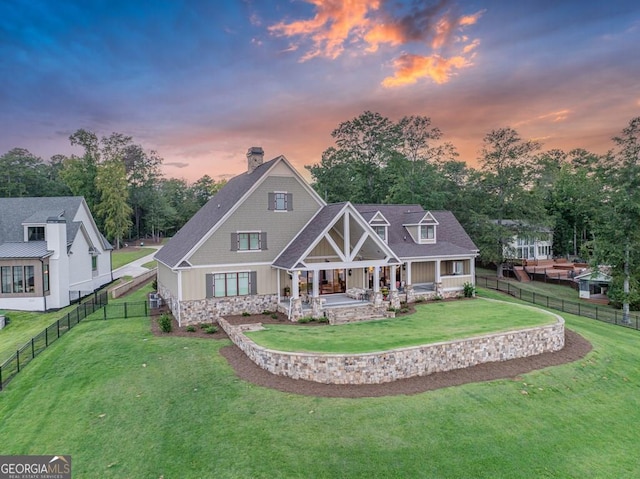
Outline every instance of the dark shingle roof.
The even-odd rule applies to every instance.
[[[177,266],[201,239],[235,206],[245,193],[255,185],[281,156],[257,166],[251,173],[246,172],[233,178],[194,215],[155,255],[155,259],[172,268]]]
[[[79,228],[71,223],[83,201],[83,197],[24,197],[20,198],[0,198],[0,244],[8,242],[24,242],[24,232],[22,223],[26,221],[30,223],[45,223],[50,216],[59,217],[64,211],[64,216],[67,220],[67,240],[72,242]]]
[[[408,224],[416,224],[427,212],[419,205],[372,205],[354,205],[361,214],[369,215],[373,212],[380,211],[390,223],[388,230],[388,244],[397,256],[401,258],[440,256],[449,255],[465,255],[474,254],[478,249],[452,213],[448,211],[429,211],[438,223],[436,230],[436,244],[419,244],[415,243],[403,225]]]

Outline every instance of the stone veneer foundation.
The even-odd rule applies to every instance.
[[[514,331],[485,335],[467,339],[450,341],[373,353],[359,354],[332,354],[287,352],[271,350],[258,345],[245,335],[244,331],[259,329],[261,325],[250,325],[232,326],[223,318],[217,320],[233,342],[258,366],[276,375],[328,384],[378,384],[416,376],[424,376],[434,373],[464,368],[484,363],[510,360],[560,350],[564,347],[564,319],[558,315],[545,311],[558,319],[554,324]]]

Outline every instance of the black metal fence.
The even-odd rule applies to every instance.
[[[149,303],[146,301],[139,301],[137,302],[124,302],[120,303],[106,304],[103,310],[103,319],[116,319],[140,317],[145,317],[149,316],[150,310]]]
[[[0,392],[7,383],[38,355],[81,321],[102,308],[102,317],[96,315],[96,319],[115,319],[141,317],[148,317],[151,311],[148,301],[127,302],[108,304],[108,295],[106,291],[94,293],[82,299],[76,298],[76,301],[81,300],[80,304],[60,319],[53,323],[18,349],[15,353],[0,365]]]
[[[640,315],[636,313],[630,314],[626,321],[621,311],[610,308],[587,303],[574,302],[556,298],[525,290],[518,286],[510,282],[484,276],[476,276],[476,286],[478,286],[500,291],[527,302],[576,315],[593,319],[634,329],[640,329]]]

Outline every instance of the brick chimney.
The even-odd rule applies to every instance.
[[[263,163],[264,157],[264,150],[260,147],[249,147],[247,154],[247,160],[248,170],[247,168],[248,174],[252,172],[259,166]]]

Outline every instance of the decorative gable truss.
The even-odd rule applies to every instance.
[[[385,242],[350,203],[345,203],[340,210],[334,214],[324,218],[323,228],[312,236],[303,231],[281,255],[273,264],[277,267],[284,267],[291,269],[317,270],[329,268],[350,268],[374,266],[385,266],[401,263],[397,257]],[[318,226],[316,221],[323,221],[315,217],[311,222],[311,226]],[[300,255],[292,255],[292,251],[303,251]]]

